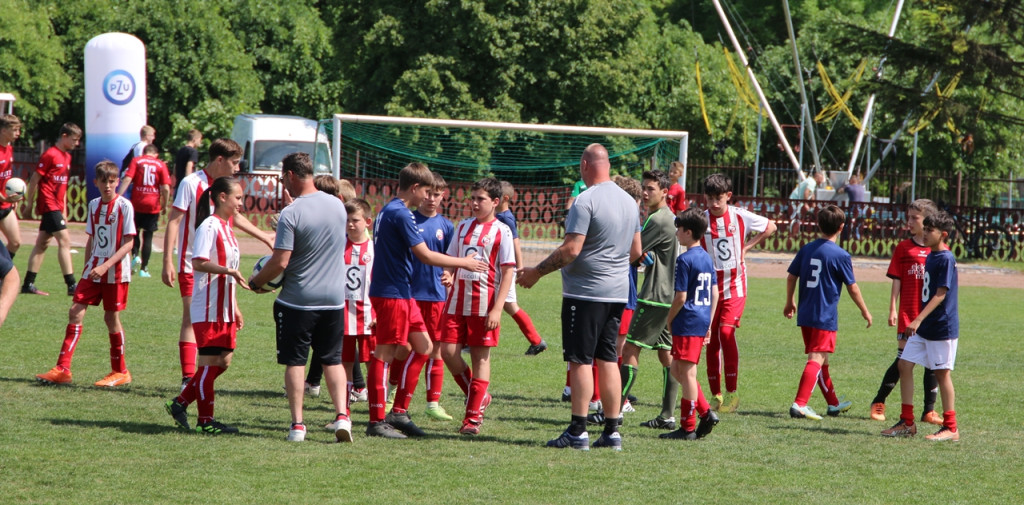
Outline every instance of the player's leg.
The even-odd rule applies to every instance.
[[[5,238],[6,246],[13,261],[15,254],[21,246],[21,239],[20,228],[16,213],[12,210],[2,219],[0,219],[0,232]]]
[[[722,324],[721,318],[723,313],[723,306],[725,302],[723,299],[718,305],[712,319],[710,330],[710,338],[705,350],[706,358],[706,373],[709,386],[709,391],[712,396],[711,403],[713,410],[718,410],[721,406],[723,398],[721,387],[721,339],[720,332]]]
[[[187,384],[192,378],[196,371],[198,355],[198,349],[195,334],[191,322],[190,309],[192,297],[188,296],[182,296],[182,315],[181,324],[179,330],[179,363],[182,376],[182,385]],[[179,274],[179,282],[183,285],[186,281],[186,277],[191,281],[191,275]],[[188,290],[191,294],[191,283],[190,281]]]
[[[938,382],[934,371],[928,367],[924,367],[923,376],[923,387],[924,401],[921,420],[933,424],[942,424],[943,418],[935,412],[935,405],[939,390]]]
[[[827,414],[830,416],[838,416],[840,413],[848,411],[852,405],[852,401],[845,401],[841,398],[837,396],[830,373],[829,359],[832,353],[827,352],[819,376],[818,386],[826,400],[827,404]]]
[[[674,416],[673,416],[680,387],[680,383],[672,376],[671,371],[672,358],[670,349],[666,348],[658,348],[658,354],[659,360],[662,366],[663,384],[662,409],[658,417],[666,421],[660,428],[673,429],[675,428]]]
[[[537,331],[529,314],[517,304],[515,286],[514,283],[510,290],[503,308],[506,313],[513,318],[520,330],[530,344],[524,355],[536,355],[547,349],[547,345]]]
[[[195,389],[198,416],[196,432],[210,434],[221,434],[238,433],[237,428],[216,421],[214,415],[215,393],[215,380],[229,368],[233,355],[233,350],[222,347],[199,347],[199,356],[194,391]],[[229,331],[227,327],[234,327],[234,323],[220,323],[218,331],[222,333]]]
[[[955,392],[951,376],[951,369],[937,369],[934,370],[942,402],[943,416],[942,428],[934,434],[926,436],[926,439],[940,441],[950,440],[955,441],[959,441],[959,434],[956,417],[955,406]]]
[[[74,274],[74,268],[71,257],[71,241],[70,232],[65,228],[55,232],[53,234],[58,246],[58,262],[66,284],[68,288],[68,294],[73,296],[74,290],[74,286],[76,282]]]
[[[809,350],[807,353],[807,360],[799,381],[797,392],[790,410],[790,417],[820,420],[821,416],[816,414],[807,404],[815,386],[817,384],[821,369],[825,359],[825,353]],[[805,335],[812,329],[805,327],[800,327]],[[804,341],[807,342],[807,336]]]
[[[84,300],[80,302],[73,302],[69,312],[68,324],[65,330],[65,335],[55,367],[43,374],[36,374],[36,379],[44,383],[57,384],[64,384],[72,382],[71,364],[76,347],[82,333],[82,323],[88,306]]]
[[[906,344],[906,339],[903,333],[897,333],[897,340],[898,348],[895,358],[883,375],[881,383],[871,406],[871,418],[875,420],[885,421],[885,401],[898,382],[899,376],[898,364],[904,348]]]
[[[622,348],[622,363],[619,374],[622,387],[621,398],[626,398],[630,393],[636,381],[638,374],[638,358],[641,351],[640,347],[634,343],[627,341]]]
[[[148,268],[149,262],[152,254],[154,231],[156,230],[145,229],[141,231],[142,242],[141,240],[141,257],[139,267],[140,265],[140,275],[144,277],[149,277]]]
[[[426,331],[416,331],[409,334],[409,342],[412,347],[411,351],[401,368],[393,368],[391,373],[397,373],[399,381],[392,412],[399,413],[407,413],[414,391],[418,384],[421,371],[429,360],[432,347],[429,335]]]
[[[291,308],[275,302],[273,308],[276,332],[277,362],[285,367],[284,380],[291,421],[287,441],[303,441],[306,433],[303,412],[304,388],[304,373],[309,357],[309,352],[314,343],[313,339],[322,315],[319,311],[304,311]],[[331,360],[333,356],[322,354],[327,350],[314,348],[314,360]]]
[[[349,400],[348,395],[349,391],[346,373],[341,361],[343,338],[342,315],[341,310],[322,311],[313,338],[312,346],[315,360],[322,364],[323,376],[335,410],[333,422],[329,426],[335,433],[337,442],[352,442],[351,423],[348,413]]]
[[[44,221],[41,221],[39,231],[37,235],[35,243],[29,257],[27,264],[27,270],[23,282],[21,293],[32,294],[48,295],[48,293],[37,289],[34,282],[41,267],[49,242],[52,237],[51,233],[44,229],[46,225]]]
[[[618,370],[617,356],[615,347],[624,303],[610,304],[600,304],[601,310],[597,311],[602,318],[598,323],[599,327],[594,354],[595,364],[600,370],[601,380],[599,386],[602,391],[602,396],[608,403],[605,409],[605,420],[602,435],[594,442],[593,446],[610,448],[614,450],[621,450],[621,437],[618,431],[621,420],[621,379]]]
[[[490,346],[470,345],[470,355],[472,363],[473,377],[470,385],[463,422],[459,433],[470,435],[478,434],[482,423],[485,410],[490,401],[488,390],[490,378]],[[473,341],[474,344],[480,341]]]

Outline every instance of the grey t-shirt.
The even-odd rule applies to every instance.
[[[338,198],[319,191],[298,197],[282,211],[276,232],[275,249],[292,251],[277,301],[289,307],[300,310],[325,310],[342,309],[344,304],[343,255],[346,239],[346,227],[347,215],[343,204]]]
[[[565,224],[566,232],[585,235],[583,247],[575,260],[561,270],[563,283],[563,297],[602,302],[627,302],[629,291],[629,256],[634,234],[640,230],[638,204],[624,191],[610,180],[591,187],[577,197],[569,211]]]

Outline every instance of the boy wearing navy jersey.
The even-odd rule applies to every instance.
[[[851,298],[860,310],[869,328],[872,323],[872,319],[855,281],[850,254],[835,243],[845,223],[845,213],[835,205],[829,205],[818,212],[818,225],[822,237],[802,247],[788,268],[787,295],[784,316],[791,319],[795,312],[802,334],[808,359],[800,380],[795,400],[789,411],[791,417],[818,420],[823,418],[807,405],[816,382],[828,403],[827,415],[837,416],[851,407],[851,402],[842,401],[836,396],[830,376],[828,360],[835,348],[838,314],[838,305],[842,284],[846,285]],[[799,280],[799,310],[794,301],[794,294]]]
[[[701,438],[710,433],[719,420],[704,396],[697,379],[697,367],[703,347],[710,339],[710,322],[719,298],[716,271],[709,255],[699,244],[700,237],[705,233],[708,223],[704,213],[697,209],[690,209],[678,213],[674,221],[678,243],[687,250],[677,257],[675,267],[675,293],[668,317],[668,328],[673,336],[671,374],[680,384],[682,391],[680,426],[678,430],[659,435],[659,438],[690,440]],[[696,416],[700,416],[700,425],[696,424]]]
[[[913,366],[918,364],[933,370],[937,378],[943,410],[943,424],[936,433],[925,437],[930,441],[959,441],[960,436],[956,420],[954,391],[951,374],[955,364],[959,332],[958,301],[958,276],[955,258],[944,244],[954,231],[955,224],[951,216],[944,211],[925,217],[923,241],[932,250],[925,262],[925,279],[921,295],[921,311],[916,318],[907,325],[906,330],[910,335],[899,363],[902,411],[899,423],[881,433],[886,437],[910,437],[916,434],[917,428],[914,423],[913,400]]]
[[[536,355],[546,350],[548,346],[537,331],[528,313],[517,304],[517,295],[514,281],[503,306],[505,312],[513,318],[530,344],[524,355]],[[513,185],[506,181],[501,181],[501,199],[496,211],[496,218],[511,230],[517,269],[523,267],[523,256],[521,251],[520,242],[516,218],[510,208],[510,203],[515,194]]]

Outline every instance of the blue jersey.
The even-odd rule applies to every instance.
[[[500,213],[497,213],[495,217],[501,222],[508,226],[511,230],[513,239],[521,238],[519,236],[516,219],[513,213],[508,209]]]
[[[630,277],[629,294],[625,309],[635,310],[637,308],[638,294],[637,290],[638,270],[638,266],[634,264],[631,264],[629,273]]]
[[[411,299],[411,283],[413,256],[411,248],[423,242],[412,213],[400,199],[395,198],[382,208],[374,225],[373,240],[374,238],[375,258],[374,267],[371,273],[370,296],[382,298]]]
[[[689,249],[677,257],[675,267],[675,292],[686,292],[686,300],[683,306],[672,321],[671,330],[672,336],[705,336],[710,326],[711,316],[712,290],[717,284],[717,275],[710,256],[703,248],[696,246]]]
[[[798,277],[799,295],[799,303],[797,313],[797,325],[804,327],[810,327],[830,331],[838,331],[838,304],[843,284],[850,285],[855,284],[851,255],[830,240],[818,239],[802,247],[789,267],[787,272]]]
[[[922,289],[920,306],[922,310],[936,293],[939,288],[947,288],[946,296],[936,309],[923,320],[916,333],[926,340],[948,340],[958,338],[959,323],[958,312],[958,276],[955,258],[952,252],[948,250],[929,253],[925,265],[925,277]]]
[[[415,258],[412,263],[412,297],[418,301],[441,302],[446,301],[447,291],[441,283],[443,268],[424,264]],[[415,210],[413,216],[420,234],[425,244],[430,250],[444,254],[447,250],[454,234],[454,226],[448,219],[438,214],[431,217],[427,217]]]

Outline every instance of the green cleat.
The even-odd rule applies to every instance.
[[[443,407],[439,405],[434,405],[432,406],[428,405],[424,413],[429,417],[436,420],[447,421],[453,420],[453,416],[449,415]]]

